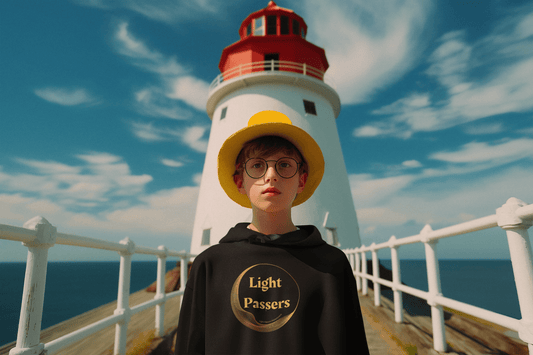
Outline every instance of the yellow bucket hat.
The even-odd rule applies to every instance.
[[[311,197],[321,181],[324,173],[325,164],[322,152],[319,146],[313,138],[306,132],[302,129],[293,125],[290,119],[285,115],[276,111],[262,111],[252,116],[248,122],[248,126],[236,132],[226,139],[221,148],[218,155],[218,176],[221,186],[229,197],[238,204],[244,207],[251,208],[251,204],[247,196],[240,193],[234,181],[233,176],[236,169],[236,160],[244,144],[249,141],[262,136],[279,136],[291,142],[300,152],[307,163],[309,169],[307,181],[304,189],[302,193],[298,194],[292,205],[296,206],[304,202]]]

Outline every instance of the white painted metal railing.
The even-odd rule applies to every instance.
[[[169,299],[183,294],[187,278],[188,262],[190,258],[194,256],[183,251],[179,252],[169,250],[164,246],[160,246],[156,249],[136,245],[128,237],[118,243],[91,238],[61,233],[45,219],[41,217],[35,217],[24,224],[23,228],[0,224],[0,239],[19,241],[28,248],[28,252],[23,294],[16,346],[10,350],[10,355],[30,355],[46,353],[50,355],[115,323],[115,333],[114,354],[126,354],[126,344],[128,325],[131,316],[155,306],[155,327],[157,336],[164,336],[164,325],[165,303]],[[120,253],[120,270],[117,303],[117,307],[113,315],[96,322],[45,344],[40,343],[40,337],[48,258],[48,249],[56,244],[69,245],[78,247],[102,249],[114,251]],[[135,254],[157,255],[157,280],[156,293],[154,299],[130,308],[129,303],[131,267],[132,257]],[[170,256],[180,258],[181,268],[180,290],[169,293],[165,293],[166,258]]]
[[[288,61],[271,60],[267,61],[252,62],[244,64],[241,64],[226,71],[218,75],[211,83],[209,89],[209,95],[219,85],[225,81],[248,74],[263,72],[276,72],[280,71],[285,72],[290,72],[303,75],[304,76],[309,76],[323,81],[334,89],[335,87],[333,81],[330,76],[326,75],[324,71],[303,63],[292,62]]]
[[[529,354],[533,355],[533,259],[530,239],[527,230],[532,225],[533,217],[533,204],[529,205],[515,198],[510,198],[504,205],[496,210],[496,214],[433,231],[427,224],[418,235],[397,239],[393,235],[388,242],[344,250],[354,268],[358,288],[364,296],[368,294],[368,281],[372,281],[374,285],[374,306],[380,306],[380,298],[381,294],[380,285],[388,286],[393,290],[395,310],[395,321],[399,323],[403,322],[402,291],[426,300],[431,307],[434,349],[438,351],[446,351],[446,342],[444,322],[443,306],[456,310],[502,326],[518,332],[520,339],[528,344]],[[522,319],[520,320],[451,299],[444,297],[441,291],[440,275],[437,254],[437,244],[439,239],[451,237],[498,226],[506,231]],[[427,269],[428,287],[427,292],[407,286],[402,284],[398,251],[399,246],[424,242]],[[391,261],[393,278],[392,282],[380,278],[377,251],[389,248],[391,252]],[[367,273],[367,252],[371,252],[373,276]]]

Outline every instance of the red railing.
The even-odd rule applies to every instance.
[[[258,72],[276,73],[281,71],[294,73],[312,77],[320,80],[333,87],[334,86],[330,78],[325,76],[325,72],[309,65],[305,63],[300,63],[285,61],[270,60],[272,61],[264,61],[241,64],[226,71],[218,75],[212,82],[208,91],[211,92],[218,86],[224,82],[241,76]]]

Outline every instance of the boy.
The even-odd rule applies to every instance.
[[[291,208],[309,199],[321,181],[324,170],[324,160],[319,146],[309,134],[292,124],[288,117],[276,111],[262,111],[252,117],[247,127],[230,136],[221,147],[218,158],[218,172],[221,185],[230,198],[241,205],[252,209],[252,223],[239,223],[216,245],[201,253],[194,261],[183,299],[176,340],[176,354],[369,354],[352,270],[343,252],[323,241],[315,226],[294,226],[291,216]]]

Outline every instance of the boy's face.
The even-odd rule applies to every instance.
[[[305,185],[307,178],[307,173],[302,174],[298,173],[291,178],[287,179],[279,176],[275,168],[275,162],[269,162],[267,171],[264,176],[258,179],[251,178],[244,170],[242,174],[234,175],[234,180],[241,194],[247,195],[253,207],[261,210],[265,212],[277,212],[291,208],[296,195],[304,190]],[[276,161],[280,158],[289,156],[285,153],[281,152],[262,158],[268,161],[272,160]],[[300,162],[296,156],[288,155],[292,158]]]

